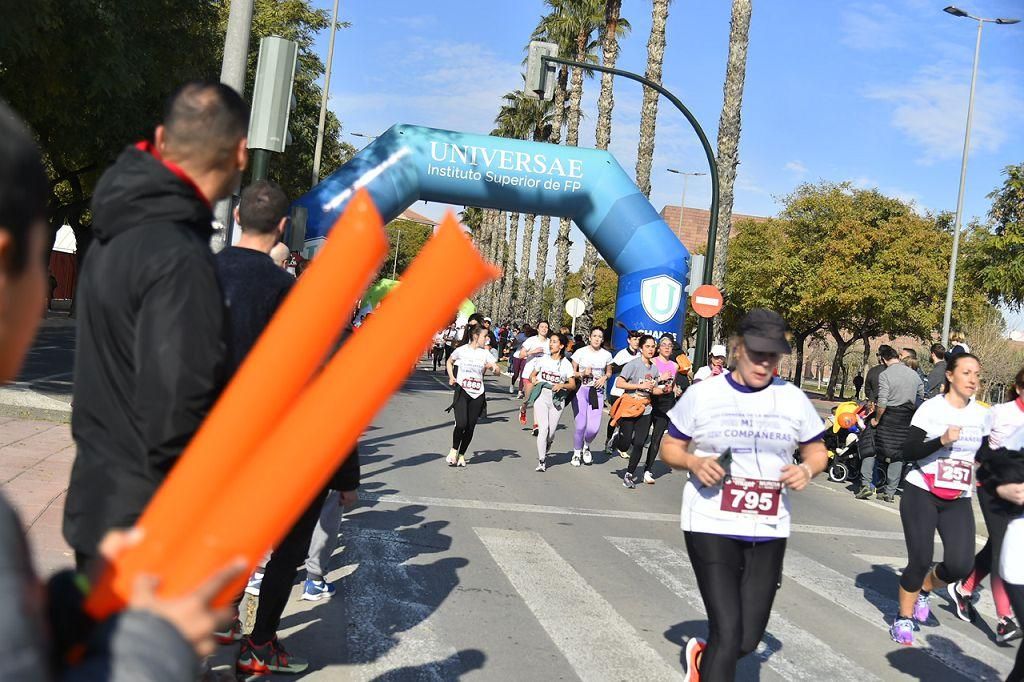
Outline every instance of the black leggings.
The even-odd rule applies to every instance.
[[[652,413],[632,418],[624,418],[619,420],[620,432],[618,446],[630,448],[630,454],[628,472],[634,474],[639,463],[650,429],[652,418]],[[648,469],[652,463],[649,455],[647,465]]]
[[[976,489],[979,503],[987,529],[988,537],[984,547],[977,553],[974,563],[974,570],[980,574],[988,574],[994,577],[999,577],[999,558],[1001,554],[1002,544],[1010,518],[997,508],[997,500],[985,488],[981,487]]]
[[[962,580],[971,572],[974,562],[975,536],[975,524],[970,498],[964,497],[953,500],[944,500],[913,484],[906,483],[900,504],[900,512],[908,555],[908,564],[901,575],[900,586],[908,592],[916,592],[921,589],[926,576],[931,569],[934,549],[934,536],[937,529],[943,544],[943,561],[935,567],[936,576],[946,584]]]
[[[1004,582],[1005,588],[1015,614],[1024,614],[1024,585],[1017,585]],[[1024,682],[1024,643],[1019,647],[1016,659],[1015,666],[1007,678],[1006,682]]]
[[[660,445],[668,426],[669,420],[666,413],[655,408],[652,414],[652,430],[651,439],[645,463],[645,470],[650,471],[658,455],[660,449]]]
[[[783,538],[754,543],[708,533],[684,532],[686,547],[708,617],[708,640],[699,665],[700,678],[704,682],[732,682],[735,678],[738,661],[756,649],[766,629],[775,595],[781,585],[783,562],[787,540]]]
[[[474,434],[475,427],[482,413],[485,403],[485,393],[475,398],[470,398],[465,392],[460,390],[454,404],[455,427],[453,431],[453,442],[452,447],[464,455],[467,451]]]

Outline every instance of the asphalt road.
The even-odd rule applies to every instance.
[[[489,416],[477,429],[469,466],[454,470],[443,463],[450,444],[449,392],[438,376],[419,369],[363,438],[363,503],[346,515],[330,579],[337,581],[338,595],[328,603],[291,602],[280,631],[292,653],[311,659],[309,680],[680,680],[685,639],[707,632],[703,610],[677,522],[683,476],[659,463],[657,483],[627,490],[620,483],[625,460],[596,453],[592,467],[571,468],[570,410],[566,409],[547,472],[535,473],[535,441],[517,422],[517,403],[508,395],[506,377],[489,382]],[[904,549],[899,518],[892,506],[855,500],[843,487],[820,480],[794,498],[795,524],[786,559],[784,582],[761,648],[741,663],[739,680],[1003,680],[1017,649],[994,643],[994,608],[987,590],[978,606],[985,621],[972,626],[957,620],[944,598],[933,598],[934,624],[921,630],[915,647],[899,647],[888,636]]]

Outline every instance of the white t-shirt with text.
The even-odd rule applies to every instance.
[[[556,360],[549,355],[536,360],[533,365],[533,369],[537,374],[536,382],[547,382],[553,384],[564,384],[575,374],[572,365],[569,360],[562,358]]]
[[[960,438],[949,445],[944,446],[924,459],[918,460],[906,477],[905,482],[926,490],[929,489],[923,474],[935,476],[935,486],[962,491],[961,497],[970,497],[973,489],[974,459],[984,437],[990,434],[992,421],[992,410],[980,405],[972,398],[965,408],[956,408],[948,402],[945,395],[938,395],[924,402],[916,411],[910,425],[922,429],[926,434],[925,441],[941,437],[950,426],[961,426]]]
[[[590,345],[578,349],[573,353],[572,360],[576,363],[582,375],[587,368],[591,370],[590,376],[581,376],[581,384],[585,386],[592,385],[597,378],[605,375],[607,366],[612,363],[612,356],[610,352],[602,348],[595,351]]]
[[[638,356],[638,353],[631,353],[627,347],[618,351],[613,358],[612,363],[617,366],[623,367],[633,360],[634,358]],[[613,373],[612,387],[610,391],[610,395],[615,396],[623,396],[624,390],[615,386],[614,375]]]
[[[778,378],[761,390],[752,390],[735,382],[729,375],[720,375],[691,386],[668,413],[675,434],[693,442],[697,457],[717,457],[731,447],[732,461],[724,481],[714,486],[704,486],[696,476],[690,475],[684,487],[681,512],[682,530],[745,538],[785,538],[790,534],[790,505],[787,489],[779,483],[782,467],[793,464],[793,455],[800,445],[821,438],[825,426],[809,399],[800,389]]]
[[[456,349],[452,354],[450,359],[459,369],[456,379],[457,384],[461,386],[471,398],[476,398],[484,393],[483,374],[489,364],[493,364],[493,358],[490,352],[484,348],[473,348],[467,344]]]

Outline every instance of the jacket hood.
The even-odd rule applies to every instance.
[[[168,165],[144,145],[129,146],[121,153],[114,165],[103,174],[97,186],[92,201],[94,237],[104,242],[132,228],[158,223],[186,223],[206,239],[212,234],[212,213],[205,199],[189,179],[172,165]]]

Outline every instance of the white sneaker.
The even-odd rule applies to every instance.
[[[585,447],[582,453],[582,458],[583,464],[587,465],[591,465],[593,461],[592,455],[590,449],[587,447]]]
[[[513,384],[511,384],[509,388],[509,393],[511,394],[515,394],[516,392],[515,385]]]
[[[577,467],[581,466],[581,452],[577,450],[578,451],[574,451],[571,461],[571,466]]]
[[[535,470],[535,471],[540,472],[545,472],[546,470],[545,460],[539,460],[538,464]]]
[[[655,479],[650,472],[645,470],[643,479],[645,484],[651,484],[651,485],[655,484]]]
[[[456,466],[459,467],[464,467],[467,465],[466,460],[464,455],[460,454],[459,454],[457,458]]]
[[[446,463],[450,466],[456,466],[458,454],[456,450],[452,448],[446,458]]]

